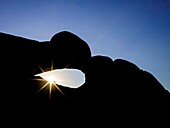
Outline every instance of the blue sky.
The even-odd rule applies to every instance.
[[[170,90],[170,19],[170,0],[27,0],[0,0],[0,31],[2,32],[40,41],[50,40],[53,35],[63,30],[67,30],[76,34],[88,43],[91,49],[93,55],[102,55],[111,57],[113,59],[120,58],[128,60],[136,64],[141,69],[148,71],[154,75],[166,89]]]

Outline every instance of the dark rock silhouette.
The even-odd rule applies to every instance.
[[[20,37],[4,33],[0,33],[0,52],[1,64],[0,62],[1,70],[1,110],[6,111],[5,114],[16,118],[15,115],[19,115],[17,118],[27,117],[31,116],[31,119],[43,117],[45,115],[51,115],[56,114],[60,117],[63,116],[73,120],[72,115],[79,118],[87,116],[89,120],[94,118],[100,121],[109,116],[119,117],[120,115],[125,117],[129,114],[134,113],[134,117],[139,116],[156,113],[163,114],[168,113],[170,100],[170,94],[156,78],[150,73],[139,68],[134,64],[126,60],[119,59],[113,60],[106,56],[97,55],[92,57],[90,49],[86,42],[72,33],[65,31],[58,33],[52,37],[50,41],[41,42]],[[59,88],[63,91],[66,96],[63,96],[56,88],[52,93],[50,101],[48,95],[48,90],[43,90],[38,93],[37,92],[40,88],[39,81],[34,80],[34,75],[42,72],[39,66],[45,71],[51,70],[52,62],[54,69],[67,68],[74,68],[82,70],[86,76],[86,83],[82,86],[76,89],[67,88],[59,85]]]

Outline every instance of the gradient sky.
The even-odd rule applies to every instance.
[[[128,60],[136,64],[141,69],[148,71],[154,75],[166,89],[170,90],[170,0],[26,0],[0,0],[0,31],[2,32],[40,41],[45,41],[50,40],[53,35],[61,31],[66,30],[72,32],[77,35],[88,43],[91,49],[93,55],[102,55],[111,57],[113,59],[120,58]]]

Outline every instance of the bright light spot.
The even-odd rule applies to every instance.
[[[66,68],[62,69],[57,69],[45,72],[38,74],[34,75],[37,76],[43,77],[42,78],[50,83],[50,85],[55,84],[71,88],[77,88],[81,86],[85,83],[85,74],[81,71],[77,69],[69,69]]]
[[[85,75],[81,70],[75,69],[69,69],[65,68],[61,69],[55,69],[54,71],[53,67],[53,63],[52,62],[51,69],[50,71],[44,72],[44,70],[39,66],[37,66],[41,69],[42,73],[37,74],[34,76],[38,76],[42,78],[43,79],[35,79],[33,80],[46,81],[46,82],[38,91],[38,92],[45,88],[48,88],[49,90],[49,99],[51,99],[51,95],[53,87],[57,88],[58,91],[65,96],[65,95],[60,89],[58,85],[59,85],[71,88],[77,88],[81,86],[85,83]]]
[[[52,75],[48,75],[50,76],[46,75],[46,77],[42,77],[43,78],[50,83],[50,85],[53,83],[55,83],[55,77]],[[40,78],[41,76],[39,73]]]

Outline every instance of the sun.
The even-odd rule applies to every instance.
[[[44,80],[43,78],[39,79],[41,78],[37,79],[33,79],[36,80],[41,81],[46,83],[44,84],[43,84],[41,88],[37,91],[37,93],[44,89],[44,88],[48,88],[49,92],[49,99],[51,99],[51,94],[53,87],[57,88],[58,92],[59,91],[64,97],[65,95],[58,86],[55,80],[55,78],[53,74],[49,74],[51,75],[47,75]],[[39,65],[38,66],[42,72],[42,73],[46,73]],[[54,70],[53,69],[53,62],[51,65],[51,70],[50,71]],[[38,76],[40,75],[36,75],[34,76]]]
[[[55,83],[54,84],[56,83],[55,78],[54,76],[50,76],[47,81],[49,81],[50,85],[51,84]]]

